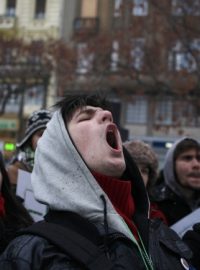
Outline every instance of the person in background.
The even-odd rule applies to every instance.
[[[137,165],[141,174],[143,181],[148,193],[150,192],[151,188],[155,183],[157,179],[158,175],[158,160],[156,154],[150,145],[140,140],[129,140],[131,141],[125,141],[124,146],[128,151],[133,159]],[[165,215],[159,210],[157,205],[155,204],[157,203],[151,203],[150,206],[150,217],[153,218],[158,218],[162,219],[165,224],[167,224],[167,221]]]
[[[184,217],[191,213],[200,206],[200,145],[198,141],[192,138],[188,137],[184,137],[176,141],[173,145],[168,151],[165,158],[164,166],[156,185],[152,188],[151,193],[151,200],[157,203],[157,204],[161,210],[165,215],[170,226],[172,225]]]
[[[17,181],[18,177],[18,169],[24,170],[30,172],[32,172],[34,161],[35,150],[37,146],[38,141],[42,135],[45,129],[47,124],[51,118],[51,112],[43,109],[33,112],[28,119],[24,137],[20,142],[16,144],[17,148],[17,154],[11,161],[7,168],[9,177],[14,191],[16,190]]]
[[[8,175],[5,166],[2,154],[0,151],[0,253],[2,253],[8,244],[16,235],[16,234],[19,230],[27,227],[33,223],[33,221],[31,217],[27,211],[23,206],[16,198],[11,189],[11,187]]]
[[[145,186],[148,190],[154,185],[158,176],[158,161],[157,157],[155,153],[150,145],[142,141],[138,140],[130,140],[132,141],[127,141],[123,144],[129,152],[136,163],[137,164],[143,179]]]
[[[185,264],[191,267],[190,260],[192,255],[189,248],[184,244],[177,234],[159,220],[149,220],[149,202],[142,178],[136,165],[127,151],[123,147],[119,131],[113,120],[112,113],[108,110],[104,99],[94,93],[90,95],[69,95],[57,104],[57,108],[37,146],[34,167],[32,174],[32,183],[35,199],[47,205],[49,210],[44,219],[44,226],[53,223],[57,225],[79,231],[84,230],[84,236],[98,244],[101,250],[101,258],[104,257],[109,262],[110,268],[102,267],[102,269],[116,269],[158,270],[169,269],[183,270]],[[24,234],[12,241],[0,258],[0,269],[21,270],[39,269],[43,270],[66,269],[94,269],[91,262],[90,267],[85,268],[76,257],[71,256],[44,237],[36,235]],[[75,242],[78,250],[79,243]],[[95,231],[96,238],[92,237]]]

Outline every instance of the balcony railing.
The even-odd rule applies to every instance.
[[[97,18],[75,18],[74,23],[74,33],[77,34],[96,34],[98,32],[99,28],[99,19]]]
[[[0,29],[9,29],[14,28],[14,27],[16,23],[16,19],[17,21],[16,17],[8,16],[2,16],[1,14],[0,19]]]

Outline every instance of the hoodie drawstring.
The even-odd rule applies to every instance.
[[[109,260],[110,258],[110,256],[108,250],[108,240],[107,242],[108,236],[108,228],[107,213],[107,207],[106,200],[104,196],[105,195],[101,195],[100,197],[102,200],[104,208],[104,226],[105,234],[103,239],[104,243],[104,250],[106,255]]]

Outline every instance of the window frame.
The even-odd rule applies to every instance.
[[[136,96],[132,99],[133,100],[126,103],[125,118],[125,120],[126,124],[136,124],[143,125],[147,124],[148,106],[148,100],[146,96],[145,95],[143,96]]]
[[[39,19],[40,20],[45,19],[46,13],[47,0],[35,0],[35,10],[34,17],[35,19]]]
[[[7,0],[6,3],[6,12],[5,12],[7,17],[15,17],[16,13],[16,0]]]

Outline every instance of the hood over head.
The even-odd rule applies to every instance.
[[[47,127],[43,135],[39,140],[35,155],[35,162],[33,171],[31,176],[33,189],[36,199],[41,202],[48,205],[51,210],[69,211],[77,213],[91,221],[104,223],[104,205],[100,195],[103,195],[106,200],[108,225],[113,228],[123,233],[128,237],[131,238],[130,233],[126,225],[114,208],[108,197],[101,188],[95,179],[75,147],[66,128],[61,112],[58,109],[54,114]]]
[[[193,138],[189,137],[183,137],[175,141],[171,148],[168,151],[165,157],[164,165],[163,169],[164,179],[165,183],[169,186],[172,191],[179,196],[184,197],[183,193],[182,195],[182,190],[181,186],[177,180],[176,177],[175,173],[175,169],[174,154],[177,147],[180,143],[187,139],[189,139],[195,141],[197,141]]]

